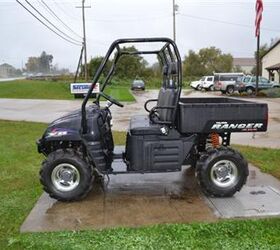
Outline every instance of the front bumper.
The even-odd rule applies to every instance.
[[[42,139],[38,139],[36,142],[37,148],[38,153],[42,153],[43,152]]]

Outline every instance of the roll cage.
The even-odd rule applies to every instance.
[[[86,96],[83,101],[81,109],[82,117],[81,123],[82,127],[82,132],[84,135],[87,131],[86,110],[87,103],[96,84],[99,80],[103,72],[107,62],[108,62],[114,51],[116,51],[112,64],[108,72],[102,85],[101,86],[100,91],[102,94],[107,85],[110,81],[114,73],[117,63],[121,56],[126,55],[142,55],[153,54],[157,55],[157,57],[162,67],[166,66],[167,68],[171,63],[176,64],[177,71],[172,75],[176,78],[176,86],[172,86],[177,88],[178,93],[176,101],[175,109],[177,108],[182,86],[182,75],[181,58],[177,47],[174,41],[168,38],[132,38],[128,39],[119,39],[114,41],[109,48],[106,54],[96,72],[93,78],[92,82],[93,82]],[[132,44],[135,43],[137,44],[142,43],[164,43],[160,50],[151,50],[129,51],[122,49],[119,45],[128,44]],[[102,95],[98,93],[95,103],[99,105],[100,98]],[[163,81],[162,87],[166,88],[167,81]],[[172,76],[168,75],[167,79]],[[176,114],[176,110],[175,110],[174,114]]]

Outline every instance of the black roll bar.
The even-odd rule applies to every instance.
[[[164,38],[137,38],[119,39],[114,41],[109,48],[106,54],[96,72],[93,78],[91,87],[90,87],[86,96],[83,101],[81,108],[82,119],[81,120],[82,133],[84,134],[87,133],[86,107],[86,105],[96,84],[98,81],[104,69],[107,62],[115,49],[117,50],[116,56],[103,84],[100,91],[103,92],[107,84],[114,72],[115,66],[118,60],[122,55],[149,54],[157,54],[166,65],[168,63],[168,59],[165,52],[166,48],[172,62],[174,59],[173,54],[170,48],[172,46],[175,56],[177,62],[178,76],[178,93],[176,101],[176,110],[177,108],[179,99],[181,91],[182,85],[182,73],[181,58],[177,47],[174,41],[169,38],[162,37]],[[165,45],[158,52],[157,50],[145,51],[130,52],[128,53],[124,51],[122,52],[120,48],[120,44],[133,43],[155,43],[157,42],[165,42]],[[100,95],[99,94],[96,100],[96,104],[100,105],[99,104]],[[173,122],[175,119],[175,111],[174,116]]]

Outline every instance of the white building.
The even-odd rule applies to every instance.
[[[267,78],[271,80],[276,82],[280,82],[280,40],[272,46],[266,53],[262,58],[262,76]]]

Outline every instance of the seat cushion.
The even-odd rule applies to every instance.
[[[162,135],[161,130],[160,131],[161,126],[158,124],[152,124],[150,121],[148,116],[146,115],[138,115],[131,117],[130,124],[130,133],[133,135]]]

